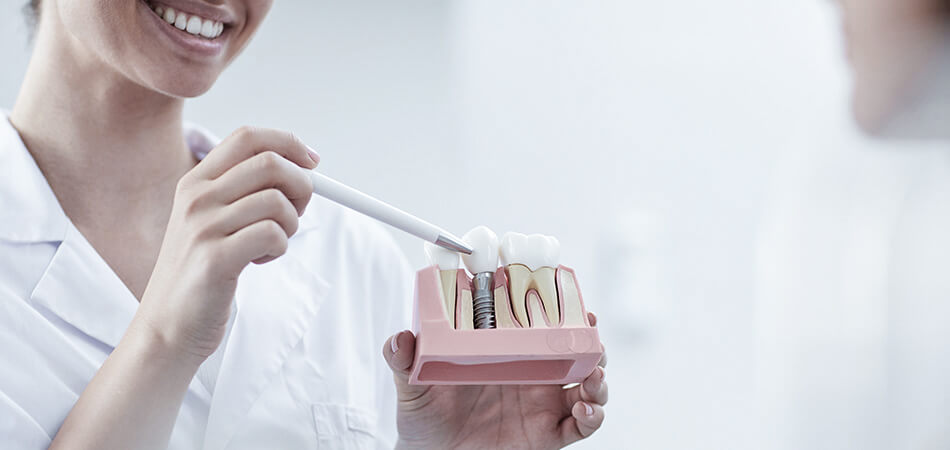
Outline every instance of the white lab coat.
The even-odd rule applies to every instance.
[[[376,223],[315,196],[284,256],[263,266],[250,265],[240,277],[235,298],[236,313],[213,392],[195,378],[188,388],[171,437],[170,449],[305,448],[391,448],[395,437],[395,396],[391,374],[379,352],[387,336],[408,326],[412,273],[391,237]],[[138,305],[133,295],[70,222],[12,125],[6,120],[0,121],[0,449],[46,448],[89,381],[120,340]],[[198,156],[212,148],[213,137],[190,126],[187,141]]]
[[[823,146],[803,146],[792,151],[779,168],[759,246],[759,301],[757,305],[757,335],[756,381],[761,420],[759,449],[950,449],[950,210],[950,155],[944,145],[925,148],[861,148],[852,139]]]

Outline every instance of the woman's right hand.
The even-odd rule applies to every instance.
[[[288,239],[298,229],[298,217],[302,215],[312,195],[311,181],[303,169],[314,169],[320,158],[290,132],[244,127],[231,134],[179,181],[161,249],[135,319],[175,352],[200,364],[218,347],[224,335],[238,276],[249,263],[263,264],[281,256],[287,249]]]

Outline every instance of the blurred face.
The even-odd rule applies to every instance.
[[[899,114],[904,102],[914,95],[913,91],[922,74],[938,53],[945,24],[944,0],[837,0],[841,7],[844,31],[846,36],[848,56],[854,71],[853,109],[858,122],[864,129],[873,133],[879,133]]]
[[[139,85],[174,97],[193,97],[204,93],[247,44],[271,7],[273,0],[163,0],[159,1],[135,0],[43,0],[40,33],[46,32],[47,25],[55,25],[67,35],[67,39],[80,53],[100,61]],[[60,23],[47,24],[48,19]]]

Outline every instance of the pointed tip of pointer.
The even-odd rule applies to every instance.
[[[473,249],[460,239],[449,234],[440,234],[434,243],[444,248],[457,252],[466,254],[468,255],[473,253]]]

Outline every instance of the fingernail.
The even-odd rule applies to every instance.
[[[314,149],[309,146],[306,146],[308,153],[309,157],[312,159],[315,164],[319,164],[320,160],[320,156],[316,153]]]
[[[604,380],[606,376],[606,371],[605,367],[599,367],[601,374],[601,379]]]
[[[585,412],[587,416],[591,416],[594,414],[594,410],[591,405],[587,404],[589,403],[584,403],[585,411]]]
[[[401,332],[400,333],[396,333],[392,338],[390,342],[391,342],[391,349],[393,353],[397,353],[398,347],[397,339]]]

